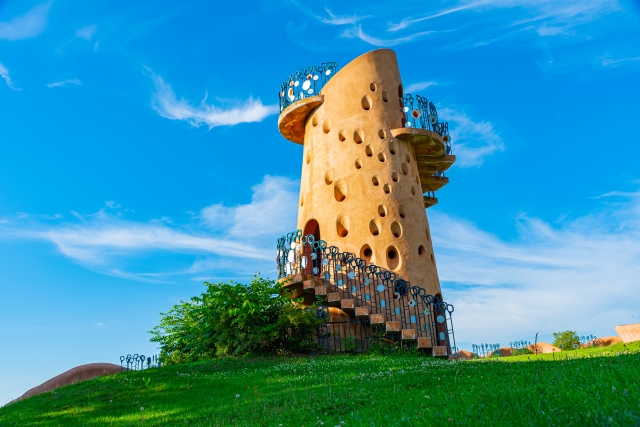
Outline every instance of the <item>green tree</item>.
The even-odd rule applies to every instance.
[[[321,321],[315,314],[315,305],[306,310],[302,310],[301,299],[290,298],[281,285],[255,275],[249,284],[243,284],[230,282],[214,284],[205,282],[206,291],[186,302],[182,301],[166,313],[161,313],[161,323],[151,331],[151,341],[160,343],[160,356],[165,364],[183,363],[223,356],[240,356],[250,354],[267,354],[304,353],[314,350],[316,346],[314,336]]]
[[[565,351],[567,350],[574,349],[574,345],[579,345],[580,343],[579,337],[575,331],[570,331],[566,331],[553,333],[554,340],[553,345],[560,348]]]

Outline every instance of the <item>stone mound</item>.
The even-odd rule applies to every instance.
[[[19,397],[8,404],[10,404],[47,391],[51,391],[60,387],[92,379],[100,376],[109,375],[121,372],[121,367],[117,365],[109,363],[92,363],[90,364],[80,365],[54,377],[35,387],[29,390]]]
[[[561,349],[552,345],[548,343],[542,342],[538,342],[536,348],[536,344],[532,344],[526,347],[527,348],[534,353],[538,353],[539,354],[544,353],[561,352]]]
[[[473,353],[469,351],[465,350],[459,350],[459,351],[452,355],[451,358],[454,359],[472,359],[473,357]]]

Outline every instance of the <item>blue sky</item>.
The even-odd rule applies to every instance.
[[[201,281],[245,280],[257,271],[274,278],[275,239],[294,228],[302,148],[283,139],[276,130],[278,85],[294,70],[332,60],[342,65],[372,48],[389,47],[397,52],[405,89],[436,102],[441,116],[449,120],[457,163],[449,172],[451,183],[437,194],[441,203],[428,211],[445,298],[454,304],[456,337],[462,344],[530,339],[538,332],[547,340],[555,330],[574,329],[580,334],[613,335],[615,325],[637,322],[640,315],[640,141],[637,128],[640,117],[640,5],[636,2],[609,0],[509,0],[386,2],[182,2],[91,1],[0,1],[0,330],[0,404],[70,367],[91,362],[117,362],[119,355],[136,352],[156,353],[147,333],[159,320],[159,313],[203,290]]]

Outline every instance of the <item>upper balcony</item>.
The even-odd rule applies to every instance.
[[[279,94],[280,116],[278,120],[278,126],[282,135],[289,140],[300,144],[304,144],[304,124],[310,112],[323,103],[324,99],[321,93],[323,87],[337,71],[339,65],[335,62],[329,62],[305,68],[291,74],[281,85],[281,89]]]

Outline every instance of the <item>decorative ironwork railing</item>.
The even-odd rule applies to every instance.
[[[145,357],[144,355],[133,354],[135,355],[120,356],[120,371],[127,370],[140,370],[159,367],[162,366],[158,356]]]
[[[434,346],[446,346],[449,354],[457,351],[451,316],[455,307],[428,293],[422,288],[412,285],[397,274],[372,264],[348,252],[340,252],[336,246],[328,246],[324,240],[315,240],[313,235],[304,236],[300,229],[278,239],[277,256],[278,279],[304,273],[312,279],[322,281],[322,285],[327,287],[327,293],[339,293],[342,299],[353,299],[356,307],[369,307],[371,314],[383,314],[386,321],[400,321],[400,329],[413,329],[417,331],[417,337],[429,338]]]
[[[520,340],[518,341],[513,341],[509,343],[512,350],[512,355],[517,355],[529,353],[534,352],[530,350],[531,346],[531,342],[526,340]]]
[[[472,352],[476,355],[480,357],[500,357],[500,343],[490,344],[485,343],[477,345],[472,343]]]
[[[579,339],[580,343],[583,347],[600,346],[601,344],[601,340],[599,340],[597,336],[592,335],[588,335],[586,336],[580,336]]]
[[[291,104],[306,97],[318,95],[323,87],[336,72],[338,67],[337,62],[328,62],[315,66],[307,67],[293,73],[281,84],[281,89],[279,95],[280,112],[281,112]]]
[[[445,143],[445,151],[446,155],[451,155],[451,140],[448,127],[448,122],[440,122],[438,116],[437,110],[434,104],[430,102],[426,98],[419,95],[412,96],[411,94],[407,94],[402,98],[403,108],[402,110],[404,115],[403,120],[404,126],[429,130],[438,133],[443,139]]]

